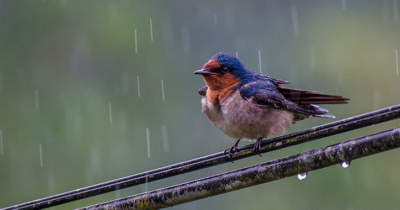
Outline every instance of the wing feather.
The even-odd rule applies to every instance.
[[[314,91],[310,91],[298,89],[289,88],[285,87],[277,86],[277,90],[287,99],[297,103],[306,104],[343,104],[348,103],[348,99],[341,96],[324,94]]]
[[[298,91],[290,92],[288,88],[283,88],[288,92],[291,99],[295,98],[292,93],[299,93],[296,97],[301,100],[291,100],[286,97],[287,93],[282,93],[278,91],[280,87],[264,81],[256,81],[243,86],[240,90],[242,97],[247,100],[251,100],[256,104],[266,106],[271,106],[280,109],[286,110],[292,112],[296,115],[304,115],[303,119],[309,116],[321,117],[328,118],[333,118],[335,117],[327,112],[329,111],[325,109],[310,103],[304,103],[302,102],[312,101],[323,102],[324,99],[327,102],[333,102],[329,98],[327,99],[319,98],[319,99],[311,97],[327,97],[330,95],[325,95],[318,93],[310,91]],[[302,94],[308,94],[306,100],[301,99]]]

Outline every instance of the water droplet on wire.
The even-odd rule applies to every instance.
[[[350,161],[348,162],[345,161],[341,163],[341,166],[344,168],[348,168],[350,166],[351,162]]]
[[[297,176],[299,180],[303,180],[306,179],[308,173],[306,172],[307,173],[302,173],[297,175]]]

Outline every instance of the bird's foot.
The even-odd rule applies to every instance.
[[[259,156],[262,157],[261,153],[260,153],[262,149],[261,146],[261,142],[262,144],[263,137],[260,137],[260,139],[259,137],[254,145],[253,150],[256,154],[257,152]]]
[[[228,152],[228,158],[231,159],[232,157],[232,153],[233,153],[237,150],[238,146],[234,146],[236,145],[232,146],[231,148],[224,150],[224,154],[227,154]]]
[[[236,152],[237,150],[238,152],[238,145],[240,141],[240,139],[238,139],[236,143],[231,148],[224,150],[224,154],[227,154],[228,152],[228,158],[231,159],[232,157],[232,153]]]

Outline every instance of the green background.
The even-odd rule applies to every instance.
[[[312,118],[296,123],[288,132],[294,132],[400,103],[400,77],[397,73],[395,51],[400,49],[399,1],[395,0],[357,1],[277,1],[109,1],[48,0],[44,1],[0,1],[0,128],[2,132],[3,152],[0,156],[0,208],[56,194],[221,151],[233,145],[235,140],[227,137],[212,125],[201,112],[200,97],[196,91],[204,85],[202,77],[192,74],[218,52],[235,53],[248,69],[259,71],[259,50],[261,57],[262,72],[272,77],[292,81],[288,87],[316,90],[329,94],[339,94],[351,99],[348,105],[325,105],[337,119]],[[309,173],[307,179],[301,181],[293,177],[173,207],[172,209],[371,209],[397,209],[400,205],[400,151],[395,150],[354,161],[347,170],[337,166]],[[247,159],[148,184],[148,191],[295,154],[399,126],[399,120],[378,125],[300,145]],[[81,207],[143,192],[146,186],[138,186],[59,206],[53,209],[68,209]],[[147,127],[149,131],[150,159],[147,152]],[[153,41],[151,41],[150,18],[152,22]],[[163,99],[161,81],[163,81],[165,94]],[[138,76],[140,84],[140,98],[138,94]],[[40,144],[42,149],[42,166],[40,158]],[[135,47],[135,29],[138,43]]]

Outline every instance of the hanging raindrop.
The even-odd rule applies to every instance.
[[[341,166],[344,168],[348,168],[350,166],[351,162],[350,161],[348,162],[345,161],[341,163]]]
[[[298,174],[297,176],[299,180],[303,180],[306,179],[308,172],[306,172],[304,173]]]

